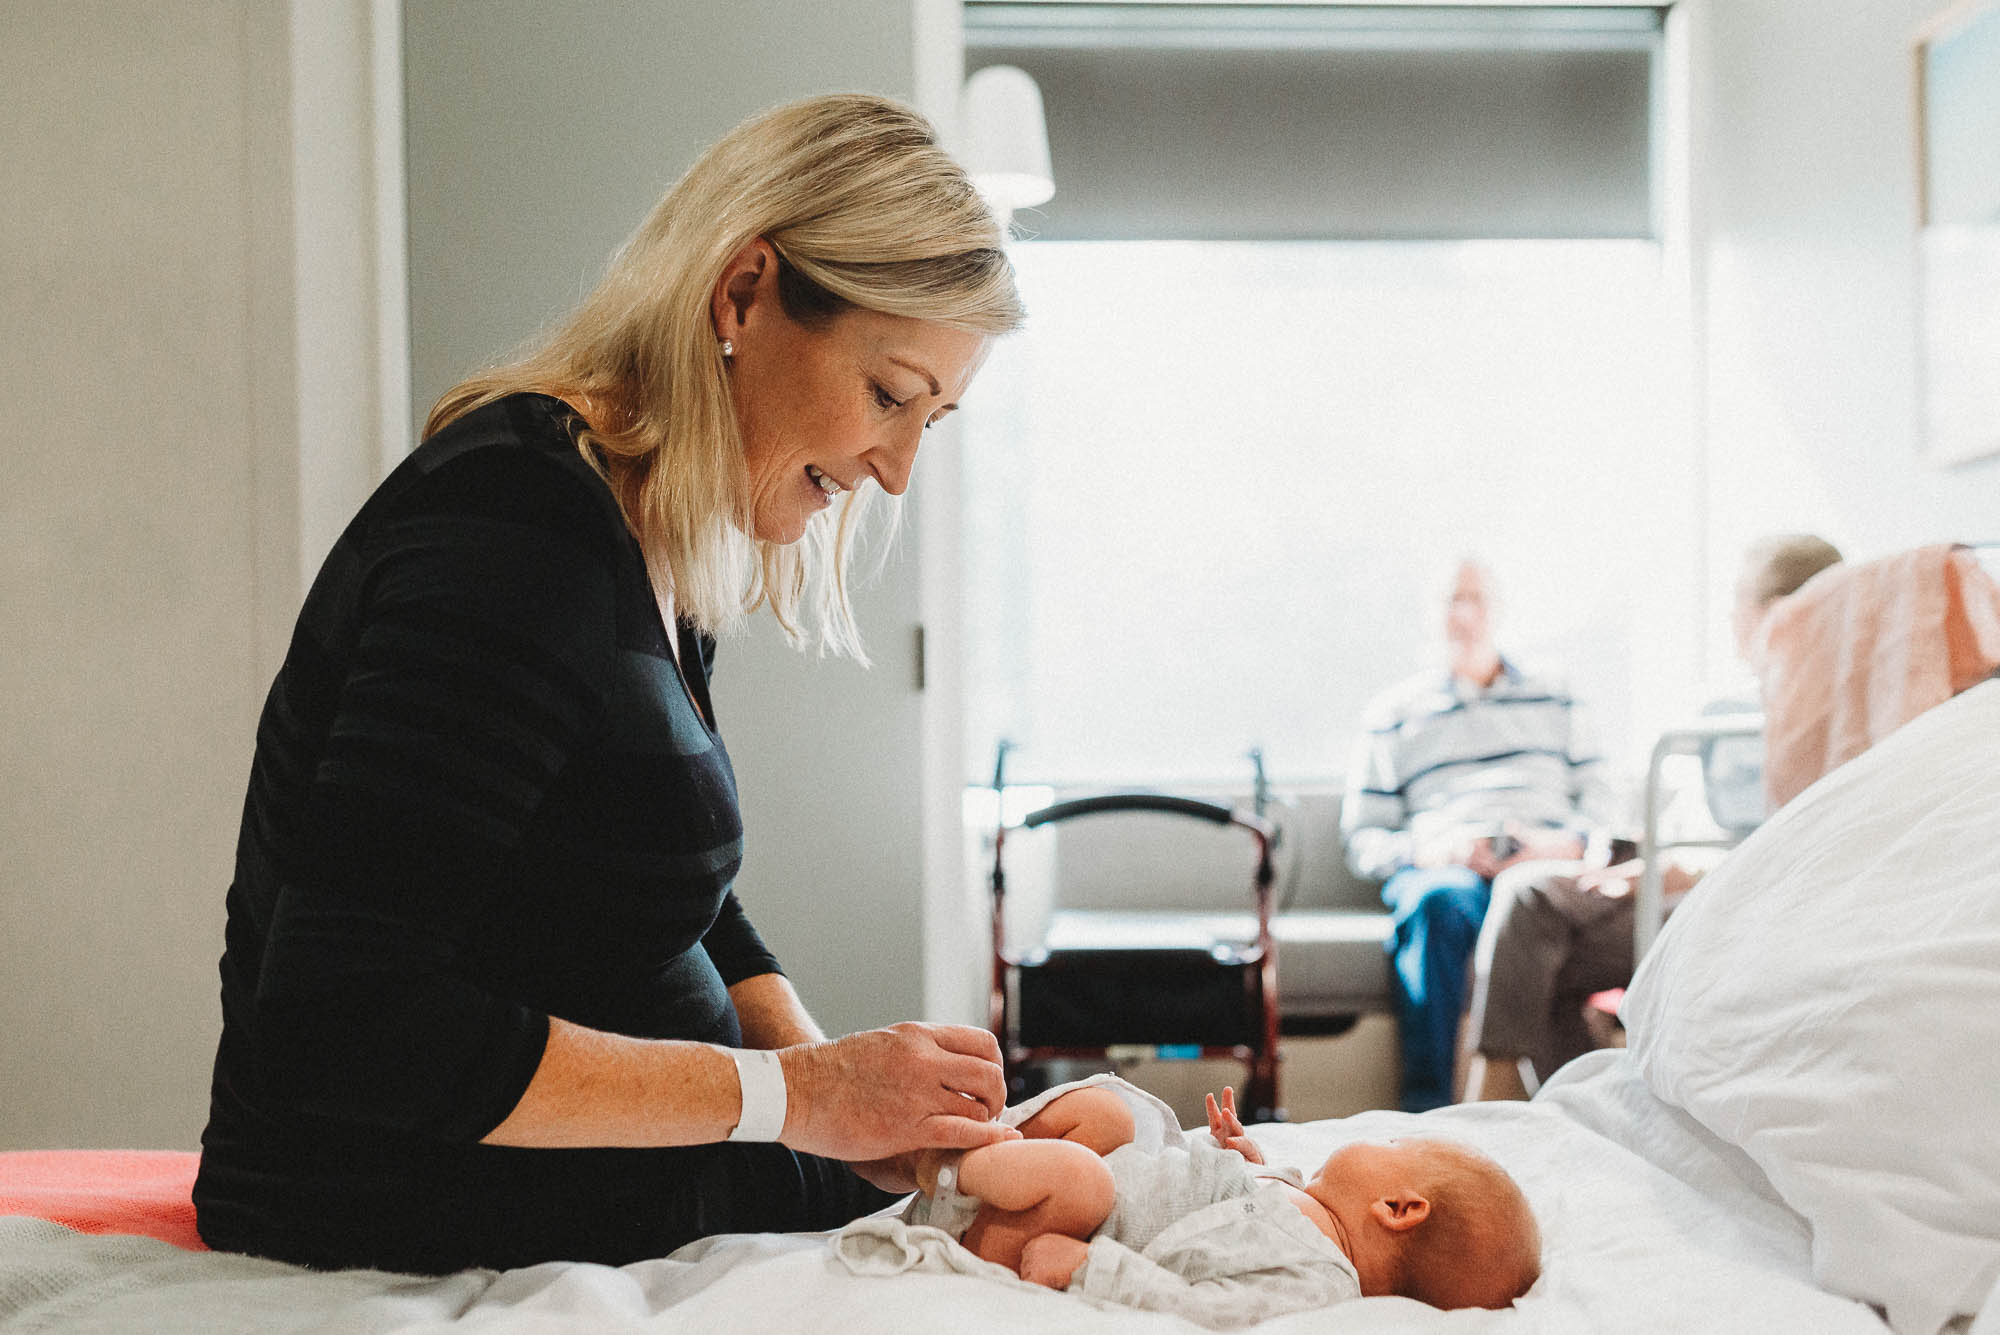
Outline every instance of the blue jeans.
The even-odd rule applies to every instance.
[[[1451,1103],[1459,1021],[1465,1001],[1469,966],[1489,902],[1490,884],[1466,867],[1408,868],[1393,875],[1383,886],[1382,897],[1394,916],[1394,934],[1387,946],[1391,959],[1403,1068],[1401,1108],[1417,1113]]]

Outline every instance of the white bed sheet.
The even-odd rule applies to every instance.
[[[1200,1329],[1172,1316],[1094,1308],[1066,1295],[960,1275],[854,1276],[832,1258],[823,1235],[741,1235],[705,1240],[664,1259],[615,1268],[566,1263],[427,1279],[362,1272],[320,1274],[248,1258],[183,1252],[148,1238],[84,1237],[40,1221],[0,1218],[0,1332],[324,1332],[330,1335],[427,1332],[692,1331],[775,1335],[880,1332],[1185,1332]],[[1869,1309],[1812,1286],[1805,1224],[1781,1203],[1751,1161],[1651,1095],[1622,1052],[1593,1054],[1558,1075],[1534,1103],[1459,1106],[1420,1116],[1378,1111],[1343,1120],[1254,1128],[1271,1162],[1311,1166],[1346,1140],[1423,1132],[1455,1136],[1492,1152],[1521,1180],[1543,1224],[1545,1277],[1512,1311],[1444,1313],[1403,1299],[1370,1299],[1266,1322],[1259,1331],[1508,1333],[1755,1332],[1763,1335],[1880,1335],[1887,1329]]]

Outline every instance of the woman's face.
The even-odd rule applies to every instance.
[[[728,371],[732,400],[744,442],[751,497],[752,532],[757,539],[788,545],[803,536],[808,521],[844,493],[872,479],[893,496],[905,492],[924,430],[953,410],[987,355],[989,337],[916,319],[853,309],[812,330],[787,317],[778,301],[775,253],[760,240],[740,254],[716,286],[716,334],[734,345]]]

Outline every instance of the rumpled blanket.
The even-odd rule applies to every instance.
[[[1765,620],[1759,672],[1766,707],[1765,778],[1773,810],[1911,719],[1992,674],[2000,659],[2000,588],[1967,547],[1939,543],[1870,562],[1831,566],[1774,605]]]

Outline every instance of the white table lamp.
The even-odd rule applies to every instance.
[[[974,182],[996,209],[1007,211],[1039,205],[1051,199],[1054,189],[1043,104],[1038,86],[1027,72],[1012,66],[990,66],[976,71],[966,82],[961,95],[960,119],[965,145],[964,162]]]

